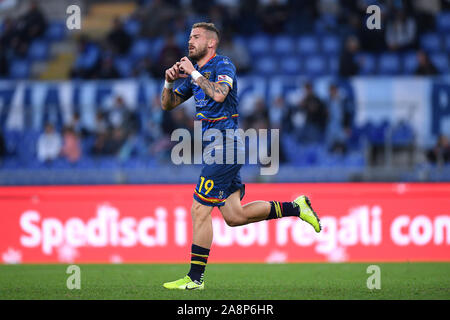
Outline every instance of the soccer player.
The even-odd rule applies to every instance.
[[[241,181],[239,172],[242,165],[234,162],[230,165],[228,161],[223,164],[204,164],[197,184],[193,194],[193,203],[191,209],[193,228],[193,240],[191,252],[191,263],[190,270],[186,276],[178,280],[162,284],[167,289],[204,289],[204,272],[207,262],[213,237],[213,233],[211,213],[214,207],[218,207],[224,219],[229,226],[240,226],[255,222],[291,216],[296,216],[313,226],[316,232],[321,232],[320,220],[312,208],[308,197],[303,195],[291,202],[267,201],[255,201],[242,206],[241,201],[244,196],[245,188]],[[184,57],[165,72],[165,82],[161,98],[163,110],[171,110],[191,97],[195,98],[197,118],[202,123],[202,133],[211,128],[220,130],[226,140],[234,137],[227,137],[226,129],[238,129],[237,119],[238,115],[237,109],[238,101],[237,94],[236,71],[235,67],[228,57],[215,54],[219,43],[219,33],[214,24],[201,22],[193,25],[188,42],[189,57]],[[179,87],[174,89],[174,81],[181,78],[185,78]],[[243,148],[243,144],[241,140],[234,148],[236,152]],[[231,146],[227,143],[224,149]],[[196,61],[194,66],[190,60]],[[204,141],[203,148],[208,145]]]

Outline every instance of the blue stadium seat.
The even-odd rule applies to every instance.
[[[81,54],[77,57],[75,64],[76,67],[85,69],[92,68],[97,62],[100,57],[100,50],[98,46],[94,44],[90,44],[92,45],[88,45],[87,49]]]
[[[374,74],[377,66],[376,59],[375,55],[370,53],[360,53],[356,57],[360,67],[360,74],[365,75],[367,75]]]
[[[364,153],[362,152],[352,152],[345,156],[344,161],[344,165],[350,167],[361,167],[361,168],[365,166],[365,162]]]
[[[12,61],[10,65],[10,78],[15,79],[25,79],[29,77],[30,73],[30,64],[27,60],[21,59],[16,59]]]
[[[41,39],[37,39],[32,42],[29,48],[28,53],[28,58],[32,61],[40,61],[48,59],[49,55],[49,45],[47,41]]]
[[[124,29],[130,36],[135,37],[139,34],[141,26],[139,21],[134,19],[127,19],[124,23],[123,28],[124,26]]]
[[[131,159],[127,159],[123,164],[123,168],[126,169],[144,169],[146,166],[146,161],[142,159],[136,158],[129,158]]]
[[[449,63],[447,54],[443,53],[436,53],[430,55],[430,59],[435,66],[441,73],[445,73],[448,72],[449,68]]]
[[[94,161],[92,158],[88,157],[81,157],[77,163],[75,164],[77,168],[82,169],[94,169],[95,167]]]
[[[45,35],[45,38],[50,41],[61,41],[65,38],[66,34],[67,27],[66,27],[65,23],[59,22],[54,22],[48,25]]]
[[[252,56],[256,56],[264,54],[266,54],[271,51],[271,42],[269,37],[265,35],[257,35],[250,38],[248,43],[248,47],[249,51]]]
[[[36,158],[37,142],[41,133],[39,131],[31,130],[27,130],[23,133],[18,153],[19,157],[27,161],[25,162],[30,162],[35,160]]]
[[[433,33],[427,33],[421,37],[420,42],[422,49],[423,49],[428,52],[437,52],[441,51],[442,47],[441,42],[441,38],[439,34]]]
[[[391,141],[394,146],[408,146],[413,144],[414,140],[414,132],[412,128],[409,124],[405,122],[401,122],[394,127],[392,133]]]
[[[255,64],[256,72],[261,74],[262,75],[267,75],[275,73],[278,71],[277,61],[275,57],[268,55],[258,58]]]
[[[130,56],[134,59],[140,59],[151,54],[151,43],[149,39],[141,38],[136,40],[135,40],[130,50]]]
[[[298,51],[302,54],[317,54],[320,48],[319,47],[318,41],[316,37],[311,35],[309,36],[301,36],[298,40]]]
[[[339,71],[339,57],[335,55],[328,55],[328,59],[327,57],[328,63],[328,70],[331,75],[337,75]]]
[[[64,158],[57,158],[50,163],[50,167],[53,169],[70,169],[74,166]]]
[[[125,78],[130,77],[132,74],[133,67],[133,63],[130,58],[124,57],[118,57],[114,59],[114,64],[120,75]]]
[[[369,141],[370,142],[375,145],[382,145],[385,143],[387,130],[390,126],[389,121],[385,120],[378,124],[374,124],[370,122],[368,122],[365,126],[365,133]]]
[[[444,49],[446,52],[450,52],[450,34],[449,34],[445,36],[444,41]]]
[[[409,53],[405,53],[402,57],[403,73],[406,74],[414,74],[417,69],[418,65],[417,53],[415,52],[407,52]]]
[[[327,69],[327,64],[326,60],[324,56],[315,54],[315,55],[308,56],[304,61],[305,71],[305,73],[309,76],[318,76],[326,74],[328,70]]]
[[[353,126],[351,130],[351,134],[347,142],[348,147],[353,150],[359,150],[362,146],[363,139],[365,134],[365,128],[363,125],[362,127],[358,126]]]
[[[162,49],[165,43],[164,39],[162,37],[158,37],[151,40],[151,56],[155,61],[158,60]]]
[[[278,54],[291,54],[295,52],[295,43],[293,38],[288,36],[278,36],[274,38],[272,46],[274,52]]]
[[[323,52],[329,54],[338,55],[340,51],[341,47],[341,42],[338,36],[330,35],[326,35],[321,38],[321,47]]]
[[[294,55],[290,55],[290,56],[281,57],[279,60],[280,65],[280,69],[282,73],[292,75],[297,75],[302,72],[301,71],[302,62],[299,56]]]
[[[396,54],[390,53],[384,53],[386,54],[382,54],[379,56],[378,67],[378,71],[380,74],[387,75],[395,75],[400,73],[401,71],[400,57]]]
[[[446,33],[450,32],[450,13],[448,10],[447,12],[443,12],[438,15],[436,21],[437,29],[442,33]]]
[[[91,151],[95,143],[96,137],[94,136],[87,136],[82,139],[81,140],[81,146],[82,154],[89,154]]]
[[[16,130],[5,130],[3,134],[4,137],[6,150],[8,154],[16,154],[17,150],[19,146],[23,135],[22,131]]]
[[[116,158],[114,157],[101,157],[97,159],[96,158],[95,164],[97,169],[116,169],[120,168],[120,164]]]
[[[3,169],[18,169],[20,168],[20,164],[15,157],[5,157],[0,163],[0,168]]]

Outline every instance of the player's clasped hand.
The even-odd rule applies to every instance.
[[[170,68],[165,71],[165,80],[169,82],[172,82],[178,79],[188,77],[188,75],[183,73],[181,73],[180,66],[181,62],[177,62]]]
[[[194,71],[195,71],[195,69],[191,61],[185,56],[180,60],[179,69],[189,75]]]

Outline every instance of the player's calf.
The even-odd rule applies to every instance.
[[[295,216],[310,224],[314,228],[316,232],[320,232],[322,228],[321,226],[320,219],[312,208],[309,198],[305,196],[300,196],[292,202],[286,202],[270,201],[271,209],[267,220],[276,219],[285,217],[290,216]]]

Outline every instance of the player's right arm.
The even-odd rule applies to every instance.
[[[188,77],[187,75],[180,73],[179,66],[179,61],[170,68],[165,71],[165,80],[166,82],[163,89],[161,96],[161,104],[163,110],[171,110],[175,108],[186,100],[179,95],[175,94],[172,87],[175,80]],[[169,85],[172,84],[172,86]]]

